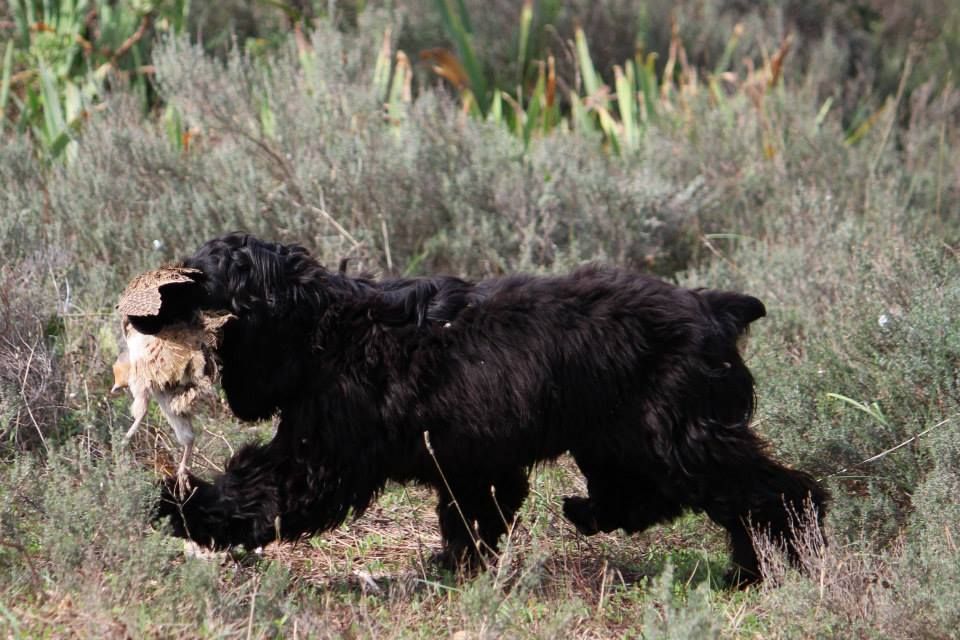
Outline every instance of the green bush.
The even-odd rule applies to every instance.
[[[62,426],[61,421],[64,414],[65,376],[61,354],[63,326],[58,313],[58,298],[61,293],[40,285],[47,277],[63,271],[64,255],[54,251],[42,252],[38,248],[32,257],[0,265],[0,456],[5,456],[17,450],[47,446],[47,439],[56,437]]]
[[[198,49],[176,40],[162,49],[154,59],[161,93],[198,134],[189,152],[178,151],[161,128],[141,121],[134,105],[118,101],[82,133],[85,152],[67,165],[53,167],[45,186],[52,220],[47,232],[75,255],[74,265],[87,273],[110,266],[91,280],[91,286],[104,285],[86,303],[103,306],[129,275],[157,262],[192,250],[202,238],[238,228],[284,240],[306,242],[329,264],[348,254],[361,257],[363,266],[402,272],[437,270],[480,275],[521,268],[544,269],[597,257],[641,265],[660,252],[670,224],[668,207],[674,187],[650,168],[606,156],[587,141],[569,142],[560,135],[539,142],[525,154],[521,143],[499,128],[464,119],[440,97],[427,94],[410,107],[400,125],[385,121],[362,59],[340,66],[304,64],[292,45],[262,61],[234,54],[225,64],[207,57]],[[335,31],[316,30],[313,60],[371,58],[376,49]],[[24,225],[35,225],[41,213],[33,188],[12,183],[11,207],[24,211]]]

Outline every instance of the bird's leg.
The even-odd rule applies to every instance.
[[[154,397],[170,425],[173,429],[177,440],[185,449],[176,473],[176,490],[182,500],[190,489],[190,485],[187,472],[193,449],[195,437],[190,414],[181,412],[174,409],[174,403],[175,397],[169,393],[157,393]]]
[[[138,430],[143,420],[144,416],[143,414],[136,416],[134,421],[132,425],[125,434],[122,441],[122,446],[124,447],[128,446],[129,442]]]
[[[126,447],[139,428],[147,412],[148,404],[148,397],[138,389],[135,389],[132,385],[131,389],[134,390],[134,400],[131,408],[131,412],[134,418],[134,422],[123,437],[122,445]]]
[[[177,491],[181,499],[185,497],[191,488],[189,480],[188,469],[191,456],[194,444],[192,440],[184,444],[184,452],[177,470]]]

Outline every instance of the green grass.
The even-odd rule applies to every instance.
[[[462,40],[449,43],[435,0],[417,0],[406,16],[349,2],[327,17],[328,3],[234,8],[214,18],[195,3],[157,7],[186,12],[177,37],[142,43],[150,86],[118,83],[86,102],[66,99],[89,80],[68,41],[45,42],[17,27],[20,14],[0,17],[0,36],[13,35],[0,49],[0,108],[5,108],[0,159],[0,635],[15,637],[625,637],[957,637],[960,583],[960,323],[960,178],[949,152],[960,143],[955,75],[958,10],[921,3],[903,10],[880,3],[811,3],[808,13],[766,5],[742,15],[723,2],[579,2],[511,3],[516,13],[485,10],[472,0],[443,3]],[[757,426],[778,456],[823,478],[833,493],[826,554],[806,557],[812,576],[800,575],[767,554],[768,584],[739,594],[722,590],[716,578],[727,569],[723,531],[695,513],[638,535],[579,536],[561,515],[561,496],[584,489],[571,460],[533,470],[531,494],[496,566],[469,580],[440,572],[428,559],[439,543],[432,494],[420,486],[391,486],[365,516],[307,541],[240,553],[195,554],[149,521],[156,483],[178,448],[156,412],[128,450],[119,449],[119,435],[129,424],[129,399],[108,396],[119,331],[112,305],[131,275],[190,252],[209,236],[236,229],[306,245],[328,266],[349,255],[352,269],[398,274],[446,272],[477,278],[519,270],[551,274],[592,259],[648,270],[686,285],[742,289],[765,300],[769,316],[755,324],[746,355],[757,380]],[[211,405],[201,418],[196,468],[208,477],[245,440],[271,437],[272,424],[240,425],[221,407]],[[470,53],[474,87],[484,81],[490,102],[471,116],[415,54],[432,46]],[[779,25],[805,25],[773,84],[771,59],[785,37]],[[200,24],[239,35],[190,43]],[[555,103],[548,102],[548,55],[554,55]],[[585,101],[605,84],[607,103]],[[75,123],[77,104],[97,107]],[[574,15],[584,30],[579,61]]]

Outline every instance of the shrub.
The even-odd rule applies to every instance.
[[[15,450],[47,445],[47,440],[58,432],[64,406],[64,377],[58,341],[63,329],[62,320],[58,313],[58,303],[52,292],[44,286],[49,272],[55,271],[64,260],[54,252],[45,255],[38,253],[27,259],[0,265],[0,455],[6,456]]]

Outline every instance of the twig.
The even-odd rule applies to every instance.
[[[126,39],[114,52],[111,57],[111,64],[115,64],[118,59],[129,51],[144,35],[151,21],[150,14],[146,14],[142,19],[137,31]]]
[[[876,461],[897,450],[915,441],[921,437],[951,421],[956,416],[951,416],[941,421],[927,429],[915,435],[891,448],[870,457],[858,463],[849,466],[821,478],[821,480],[833,477],[846,472],[854,468]]]
[[[12,87],[26,82],[30,80],[33,76],[37,75],[37,71],[32,69],[28,69],[14,74],[10,77],[10,86]]]
[[[59,317],[73,319],[88,319],[108,317],[112,317],[116,315],[117,311],[101,312],[94,312],[72,312],[59,314]]]
[[[691,583],[695,576],[701,562],[702,558],[697,558],[696,564],[693,569],[684,586],[684,590],[689,590]],[[709,572],[709,566],[708,569]]]
[[[37,585],[41,584],[39,574],[28,551],[20,544],[1,539],[0,540],[0,545],[1,545],[19,552],[25,559],[31,574],[32,580]]]
[[[393,266],[391,254],[390,242],[387,224],[384,216],[380,215],[381,228],[384,245],[385,257],[387,264],[388,273],[393,273]]]
[[[215,432],[204,426],[203,429],[206,433],[219,439],[223,441],[229,452],[231,458],[234,454],[234,449],[228,440],[222,432]]]
[[[353,249],[357,248],[362,244],[348,231],[330,214],[324,209],[308,204],[304,205],[294,201],[293,204],[299,207],[309,209],[321,215],[327,219],[343,237],[353,244]]]
[[[708,236],[704,234],[705,235],[701,235],[701,241],[712,254],[716,257],[730,265],[736,273],[740,273],[740,269],[736,263],[713,245]]]
[[[479,550],[479,543],[474,535],[469,523],[460,506],[451,488],[435,454],[434,450],[430,441],[429,431],[424,431],[423,434],[424,441],[429,454],[434,462],[447,491],[450,496],[451,500],[462,520],[474,546]]]
[[[941,127],[938,148],[938,158],[936,178],[936,188],[935,213],[936,219],[940,219],[943,189],[942,188],[943,169],[945,153],[945,137],[948,118],[944,118]],[[948,73],[948,77],[946,85],[943,91],[943,95],[944,111],[946,111],[948,97],[952,83],[952,73]]]
[[[20,391],[25,407],[43,446],[45,451],[49,454],[49,449],[41,428],[33,413],[30,401],[26,394],[27,382],[36,348],[36,343],[29,345],[26,341],[21,338],[21,341],[30,348],[30,353],[28,357],[25,369]]]
[[[209,467],[220,473],[224,473],[224,469],[219,465],[214,462],[208,457],[200,451],[195,451],[196,455],[202,459]]]
[[[909,78],[912,68],[914,53],[914,48],[910,47],[908,50],[896,95],[894,101],[891,116],[878,147],[868,175],[873,175],[876,170],[893,129],[896,123],[898,108],[904,94],[908,78]]]
[[[508,522],[500,506],[496,496],[496,489],[495,485],[491,485],[490,488],[491,497],[494,503],[494,505],[508,534],[509,535],[514,525]],[[513,521],[515,524],[516,520],[516,516],[514,516]]]
[[[602,613],[605,597],[608,567],[608,561],[604,558],[602,569],[602,576],[600,590],[596,614],[599,617]]]
[[[214,108],[211,113],[214,118],[222,123],[224,131],[232,132],[237,134],[251,142],[273,160],[283,173],[286,180],[282,184],[292,192],[294,205],[301,206],[296,200],[303,200],[302,191],[299,186],[295,175],[287,161],[281,153],[271,147],[265,139],[251,134],[241,125],[236,122],[234,118],[224,113],[219,109]]]
[[[247,626],[246,638],[248,639],[252,638],[255,607],[255,601],[259,585],[260,577],[258,574],[254,580],[253,592],[251,595]]]
[[[176,506],[178,512],[183,526],[186,540],[196,542],[190,531],[187,522],[187,518],[182,508],[197,494],[197,487],[192,487],[189,494],[181,500],[175,495],[172,496],[173,500],[162,499]],[[162,482],[166,483],[166,477]]]

